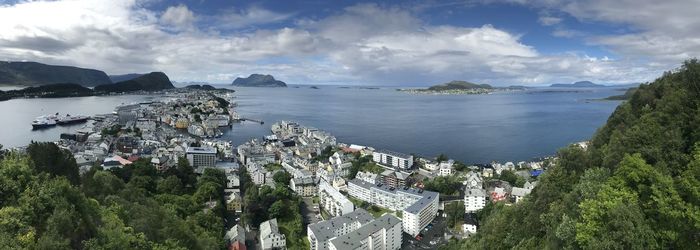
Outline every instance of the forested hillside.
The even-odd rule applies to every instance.
[[[149,163],[150,159],[141,159],[121,169],[115,168],[109,171],[94,168],[81,176],[73,156],[69,152],[59,149],[54,143],[31,143],[26,152],[2,152],[0,158],[4,158],[0,163],[0,249],[224,249],[223,230],[223,201],[212,197],[222,197],[225,178],[224,173],[210,168],[200,177],[196,176],[186,160],[181,160],[177,167],[161,174]],[[215,205],[212,210],[203,204],[210,201]]]
[[[621,104],[603,127],[598,130],[587,150],[575,145],[559,150],[559,161],[541,177],[538,185],[524,201],[512,206],[497,204],[481,214],[482,220],[479,233],[468,240],[450,242],[444,249],[700,249],[700,63],[696,60],[689,60],[679,69],[665,74],[650,84],[642,84],[629,100]]]

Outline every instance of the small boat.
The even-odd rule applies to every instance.
[[[87,116],[79,115],[71,116],[70,114],[66,114],[65,116],[58,118],[57,122],[56,123],[60,125],[76,123],[84,122],[87,121],[88,117]]]
[[[56,125],[57,124],[57,120],[55,115],[49,115],[47,116],[40,116],[36,118],[36,119],[32,121],[32,125],[33,129],[38,129],[52,127]]]

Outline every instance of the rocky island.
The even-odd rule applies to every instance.
[[[463,81],[452,81],[447,83],[436,85],[430,87],[425,89],[397,89],[399,91],[416,94],[487,94],[492,92],[496,89],[488,84],[477,84],[469,82]]]
[[[245,78],[238,77],[233,81],[232,85],[239,87],[287,87],[286,83],[282,81],[276,80],[272,75],[252,74],[249,77]]]

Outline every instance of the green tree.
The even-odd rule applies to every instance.
[[[69,151],[58,148],[56,144],[48,142],[31,142],[27,148],[27,151],[34,166],[39,171],[48,173],[54,176],[64,176],[73,184],[79,184],[80,180],[79,171],[77,164],[71,153]]]
[[[285,186],[289,185],[291,179],[291,175],[285,171],[279,171],[273,175],[273,179],[275,182],[277,184]]]

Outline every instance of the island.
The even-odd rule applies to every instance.
[[[399,91],[416,94],[487,94],[492,92],[496,89],[490,85],[486,84],[479,84],[463,81],[456,81],[456,80],[447,83],[436,85],[423,89],[397,89]]]
[[[239,87],[287,87],[286,83],[282,81],[276,80],[272,75],[252,74],[249,77],[245,78],[238,77],[233,81],[232,85]]]
[[[38,86],[50,84],[67,83],[73,83],[88,87],[93,87],[99,85],[113,83],[106,73],[100,70],[81,68],[69,66],[61,66],[44,64],[36,62],[12,62],[4,61],[0,63],[0,85],[17,86]]]
[[[152,72],[133,79],[116,83],[110,84],[100,85],[93,89],[97,92],[109,92],[107,93],[117,92],[146,91],[155,91],[167,89],[171,89],[175,88],[170,81],[166,74],[162,72]]]
[[[207,84],[203,84],[201,85],[197,84],[193,84],[184,87],[182,88],[187,89],[197,90],[212,91],[217,90],[227,92],[235,92],[235,90],[224,88],[217,88]]]
[[[606,87],[605,85],[599,84],[594,83],[589,81],[580,81],[570,84],[554,84],[550,85],[550,87],[569,88],[585,88],[602,87]]]

